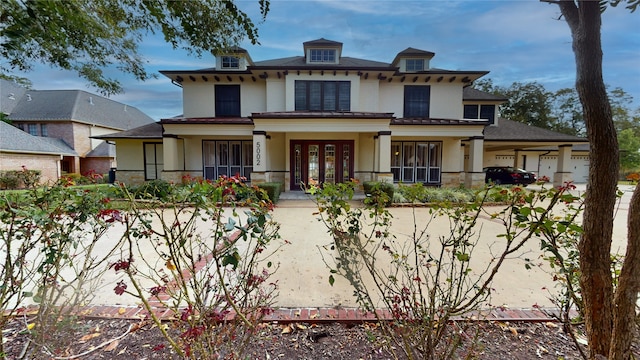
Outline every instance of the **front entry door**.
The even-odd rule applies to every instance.
[[[319,184],[326,183],[337,183],[349,181],[353,176],[353,141],[342,141],[291,140],[291,189],[296,190],[301,189],[301,185],[315,182]]]

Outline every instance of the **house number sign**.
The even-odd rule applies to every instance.
[[[261,164],[261,142],[257,140],[255,150],[256,162],[256,166],[262,165]]]

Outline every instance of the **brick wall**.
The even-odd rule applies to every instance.
[[[109,171],[112,166],[112,158],[101,158],[94,157],[88,158],[80,159],[80,169],[82,175],[92,170],[98,174],[106,175]]]
[[[44,184],[57,181],[59,172],[58,168],[59,164],[60,156],[56,155],[38,155],[24,154],[4,153],[0,153],[0,170],[22,170],[22,166],[24,166],[29,170],[37,170],[41,171],[40,183]]]

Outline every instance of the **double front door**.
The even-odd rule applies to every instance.
[[[291,167],[292,171],[291,182],[291,189],[300,189],[303,184],[307,185],[311,183],[339,183],[349,181],[353,176],[354,141],[350,140],[331,141],[327,140],[320,141],[314,140],[291,140]]]

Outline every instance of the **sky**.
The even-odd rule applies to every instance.
[[[343,43],[343,56],[391,63],[398,52],[411,47],[436,53],[429,65],[439,69],[491,71],[483,79],[490,78],[495,85],[508,87],[515,82],[539,82],[549,91],[575,86],[575,63],[569,27],[560,17],[558,6],[533,0],[511,0],[387,1],[271,0],[270,10],[265,21],[260,21],[258,1],[235,1],[239,7],[250,15],[258,27],[260,45],[252,45],[248,42],[240,43],[255,61],[303,55],[302,42],[323,38]],[[215,66],[213,55],[206,55],[201,58],[190,56],[183,50],[174,50],[157,35],[145,40],[140,49],[141,53],[146,59],[148,72],[158,74],[158,78],[141,82],[130,76],[115,74],[122,84],[125,92],[109,98],[136,107],[156,120],[182,114],[181,89],[157,71],[164,70],[193,70]],[[611,88],[620,87],[634,98],[632,109],[640,108],[640,33],[638,25],[640,11],[633,13],[621,7],[607,9],[602,18],[603,69],[605,83]],[[35,90],[76,89],[100,93],[73,73],[38,65],[33,72],[18,75],[29,77]]]

